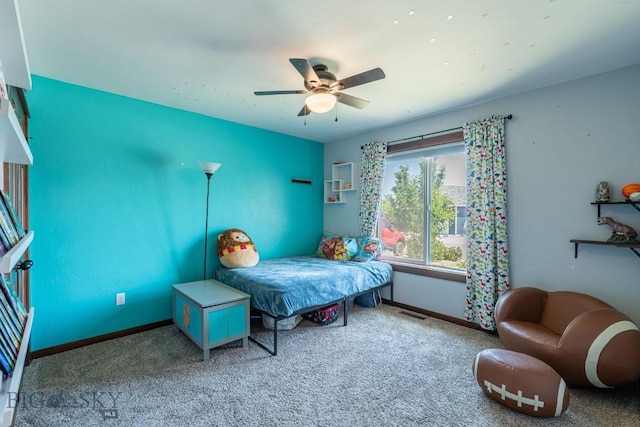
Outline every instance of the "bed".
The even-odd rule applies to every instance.
[[[347,302],[353,298],[387,286],[391,287],[391,301],[393,298],[392,267],[387,263],[373,260],[365,262],[349,261],[339,261],[313,256],[294,256],[260,261],[256,266],[249,268],[221,268],[216,271],[215,279],[232,287],[251,295],[251,306],[274,321],[273,350],[252,337],[249,338],[272,355],[277,355],[278,321],[337,303],[341,303],[343,307],[343,325],[347,326]]]

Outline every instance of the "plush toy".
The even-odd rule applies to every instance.
[[[222,265],[229,268],[244,267],[253,267],[259,262],[259,255],[255,247],[253,242],[245,232],[239,229],[229,229],[218,236],[217,249]]]

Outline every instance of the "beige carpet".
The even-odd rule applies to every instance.
[[[494,336],[431,318],[419,319],[407,315],[399,308],[383,305],[374,309],[354,308],[349,317],[349,326],[341,327],[341,319],[329,326],[320,327],[304,320],[296,329],[279,334],[279,354],[275,358],[251,342],[246,350],[235,344],[213,350],[211,361],[202,363],[202,352],[183,334],[166,327],[34,360],[24,373],[21,400],[17,407],[16,426],[418,426],[640,426],[640,386],[636,384],[622,389],[606,390],[581,389],[571,390],[571,402],[566,413],[555,419],[538,419],[511,411],[485,396],[472,375],[472,360],[484,348],[501,348],[500,340]]]

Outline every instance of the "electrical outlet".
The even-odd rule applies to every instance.
[[[124,305],[125,303],[125,293],[123,292],[121,293],[117,293],[116,296],[116,305]]]

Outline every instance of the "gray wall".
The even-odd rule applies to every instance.
[[[640,142],[638,128],[640,117],[640,65],[630,67],[460,109],[382,129],[372,130],[369,134],[325,144],[325,179],[330,178],[330,165],[333,160],[356,161],[359,170],[362,143],[375,140],[388,141],[457,127],[468,121],[496,114],[514,114],[514,119],[506,122],[510,271],[512,287],[534,286],[549,290],[570,290],[587,293],[602,299],[622,311],[640,325],[640,258],[628,249],[590,245],[580,245],[578,258],[574,260],[572,238],[606,240],[611,232],[609,227],[596,225],[597,209],[592,204],[596,184],[603,179],[610,182],[613,200],[623,200],[620,189],[625,183],[640,182]],[[465,297],[465,284],[395,272],[395,301],[463,319]],[[352,192],[345,205],[324,205],[324,226],[326,231],[354,234],[358,232],[358,196]],[[625,205],[603,208],[602,214],[640,230],[640,213]]]

